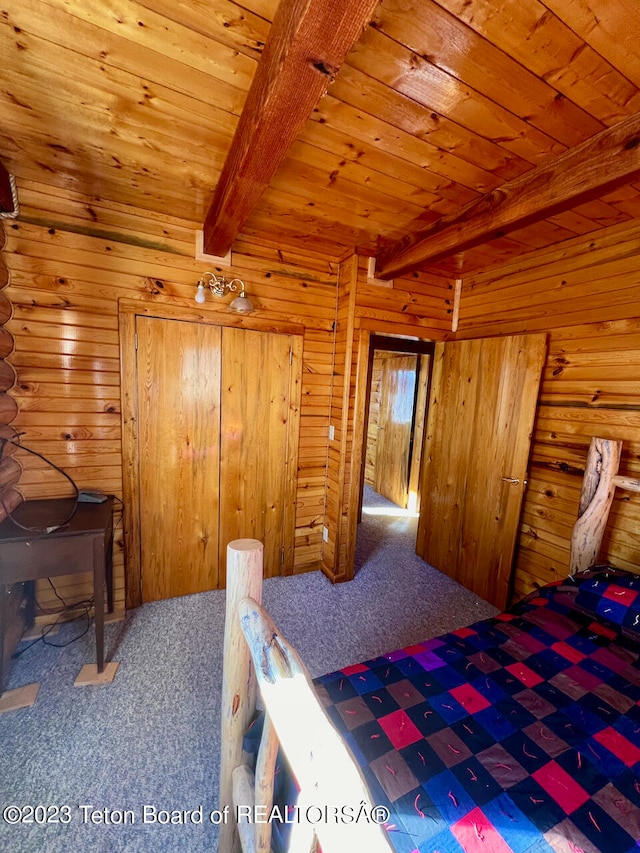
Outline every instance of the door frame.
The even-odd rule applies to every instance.
[[[373,358],[375,349],[391,351],[430,355],[432,364],[435,350],[435,341],[431,338],[405,338],[380,334],[361,329],[359,339],[357,357],[354,410],[354,429],[351,476],[349,486],[347,520],[347,546],[345,572],[345,580],[352,580],[355,574],[354,567],[357,526],[361,518],[364,481]],[[427,388],[427,406],[429,399],[429,388]]]
[[[125,598],[126,610],[142,605],[140,509],[138,458],[138,440],[137,361],[135,356],[136,316],[143,316],[165,320],[176,320],[292,335],[292,358],[294,367],[301,365],[304,329],[301,324],[275,321],[259,317],[228,313],[224,310],[187,304],[161,303],[149,303],[138,300],[120,299],[118,303],[120,358],[123,495],[124,504],[123,519]],[[293,369],[290,406],[300,408],[301,388],[299,378],[300,370]],[[286,508],[295,525],[295,493],[292,500],[286,500]],[[291,465],[291,455],[298,450],[298,434],[290,444],[288,455]],[[285,566],[293,559],[293,547],[285,549]]]

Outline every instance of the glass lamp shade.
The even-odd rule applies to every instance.
[[[243,293],[233,299],[229,306],[230,310],[240,314],[248,313],[254,310],[254,307],[251,300]]]

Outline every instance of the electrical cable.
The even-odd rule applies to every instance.
[[[41,636],[35,639],[28,645],[12,654],[12,659],[16,659],[38,643],[41,642],[45,645],[57,648],[63,648],[75,642],[85,635],[90,630],[91,624],[90,611],[94,604],[93,599],[85,599],[71,604],[67,604],[58,614],[54,622],[44,626]],[[55,627],[61,623],[63,617],[77,608],[82,608],[84,612],[70,620],[65,621],[75,621],[86,617],[87,622],[82,632],[76,636],[62,643],[54,643],[47,639],[48,634],[52,632]],[[63,600],[51,584],[57,597],[62,601]]]
[[[57,648],[64,648],[82,637],[89,631],[91,624],[90,610],[94,605],[94,599],[87,599],[69,604],[61,597],[50,578],[47,578],[49,583],[55,595],[63,606],[54,622],[44,627],[42,635],[27,646],[14,653],[12,657],[17,658],[38,642]],[[69,474],[42,454],[11,439],[4,437],[0,437],[0,466],[2,462],[6,443],[11,444],[18,448],[39,458],[64,476],[71,484],[75,492],[73,508],[67,517],[58,524],[44,528],[26,526],[18,522],[6,505],[4,499],[0,496],[0,503],[9,519],[18,527],[23,530],[36,533],[44,536],[67,525],[71,520],[77,511],[79,502],[79,488],[75,482]],[[62,644],[57,644],[47,640],[47,636],[60,622],[63,616],[80,607],[84,608],[84,613],[65,621],[75,621],[82,618],[87,618],[87,623],[83,632]],[[120,518],[115,528],[121,523],[124,512],[124,502],[118,497],[114,495],[114,499],[120,504]],[[17,439],[25,433],[17,433]]]
[[[119,513],[119,517],[116,522],[114,526],[114,533],[118,529],[120,525],[123,521],[124,513],[125,506],[123,501],[117,496],[113,495],[114,500],[118,502],[121,506],[114,508],[114,514],[115,512]]]
[[[3,508],[8,518],[18,527],[23,530],[36,533],[47,534],[63,527],[69,523],[77,511],[79,492],[78,486],[69,474],[42,454],[23,445],[9,438],[0,437],[0,465],[1,465],[5,447],[7,443],[11,444],[18,448],[39,458],[63,475],[71,484],[75,492],[73,508],[67,517],[60,523],[44,528],[32,527],[26,526],[18,522],[6,505],[3,498],[0,497],[0,504]],[[16,437],[19,437],[25,433],[18,433]]]
[[[65,648],[78,640],[87,634],[91,627],[91,619],[90,612],[93,605],[93,599],[89,599],[69,606],[69,610],[82,606],[85,612],[71,620],[65,620],[69,622],[85,617],[87,621],[83,631],[78,635],[63,643],[55,643],[47,640],[47,635],[43,634],[42,640],[45,645],[56,648]],[[62,612],[54,624],[58,624],[61,616],[66,615],[66,612]]]
[[[53,591],[57,599],[60,601],[64,608],[68,608],[70,606],[61,596],[58,592],[50,577],[48,577],[47,580]]]

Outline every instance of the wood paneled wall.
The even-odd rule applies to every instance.
[[[530,253],[513,262],[463,280],[458,338],[548,331],[549,349],[538,401],[537,420],[532,445],[529,483],[525,496],[517,551],[514,596],[519,597],[539,585],[567,575],[570,534],[576,518],[580,487],[591,435],[624,440],[621,472],[638,478],[640,472],[640,221],[605,229],[596,236],[576,238],[551,249]],[[602,559],[624,568],[640,571],[640,496],[617,490],[601,555]]]
[[[360,258],[358,266],[357,295],[355,310],[355,323],[357,328],[383,334],[421,338],[425,340],[444,340],[452,337],[452,320],[454,296],[454,280],[422,272],[412,273],[409,277],[394,280],[391,287],[371,282],[367,279],[367,258]]]
[[[21,220],[5,223],[6,241],[3,257],[12,277],[4,292],[14,311],[1,330],[15,337],[15,350],[5,352],[18,377],[12,394],[20,410],[11,427],[24,431],[23,443],[41,452],[69,472],[80,484],[122,495],[118,298],[193,306],[195,283],[207,264],[194,261],[194,224],[174,217],[153,214],[24,181],[21,188]],[[515,594],[566,573],[569,535],[576,513],[583,466],[591,434],[624,439],[623,472],[640,476],[640,461],[640,226],[637,222],[608,228],[595,237],[581,237],[471,277],[463,282],[458,338],[548,330],[549,354],[540,395],[531,470],[519,540]],[[366,258],[351,256],[342,261],[310,250],[287,250],[276,244],[245,237],[235,247],[233,274],[242,277],[261,317],[297,322],[305,326],[296,527],[295,571],[321,567],[335,581],[349,578],[352,509],[360,472],[358,403],[370,331],[434,340],[452,338],[453,281],[423,273],[383,286],[368,281]],[[638,496],[617,494],[603,556],[627,567],[640,565],[640,548],[636,540],[640,511]],[[34,458],[26,458],[19,490],[27,497],[65,494],[66,481]],[[116,549],[117,606],[124,602],[122,531],[118,530]],[[58,583],[64,597],[84,596],[89,587],[76,579]],[[44,608],[56,604],[44,585],[37,593]],[[208,300],[205,311],[224,311],[227,303]],[[327,525],[328,541],[322,542],[322,526]],[[329,442],[329,424],[336,434]]]
[[[34,183],[24,182],[20,188],[22,217],[7,226],[6,258],[12,277],[6,292],[15,309],[7,328],[15,337],[15,349],[9,358],[18,376],[15,395],[20,410],[14,424],[24,432],[23,443],[39,451],[66,470],[81,487],[95,487],[122,497],[122,478],[118,298],[191,306],[194,312],[225,312],[229,298],[218,301],[208,296],[204,307],[194,303],[195,283],[208,264],[195,260],[195,225],[173,217],[156,215],[72,193],[63,194]],[[275,244],[244,239],[234,247],[232,275],[242,278],[261,318],[304,324],[303,378],[294,565],[296,573],[318,567],[321,561],[329,416],[333,360],[337,259],[310,251],[288,251]],[[69,493],[66,481],[37,460],[26,459],[20,488],[26,497],[55,496]],[[121,524],[116,534],[116,608],[125,606]],[[84,597],[90,590],[87,579],[75,577],[56,583],[64,598]],[[44,608],[57,604],[43,584],[37,598]]]
[[[323,570],[331,580],[343,580],[346,549],[346,532],[344,515],[345,493],[348,489],[350,471],[353,415],[351,409],[352,397],[351,384],[355,342],[355,304],[357,285],[357,256],[353,255],[340,264],[337,290],[332,394],[330,404],[330,425],[332,432],[329,443],[326,486],[325,524],[327,529],[327,539],[323,553]]]

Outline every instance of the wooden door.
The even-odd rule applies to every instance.
[[[223,577],[226,563],[226,543],[237,538],[255,538],[264,542],[264,573],[266,577],[292,572],[298,421],[297,387],[299,383],[299,357],[294,336],[229,328],[224,328],[222,340],[222,389],[220,517],[221,544],[220,563]]]
[[[424,354],[418,358],[416,398],[412,439],[410,467],[408,509],[412,512],[418,512],[420,507],[420,478],[424,437],[427,415],[432,359],[430,355]]]
[[[219,586],[218,555],[218,485],[219,479],[221,327],[199,323],[137,316],[138,451],[142,596],[145,602],[214,589]]]
[[[421,505],[416,551],[425,560],[501,609],[508,604],[513,557],[526,478],[530,441],[534,423],[539,384],[546,353],[546,335],[523,335],[503,338],[465,341],[436,345],[436,349],[422,474]]]
[[[417,355],[390,355],[383,359],[380,389],[380,400],[375,471],[375,490],[382,495],[403,508],[407,508],[409,489],[410,459],[415,398]]]
[[[224,587],[226,551],[229,540],[248,537],[261,539],[265,546],[265,575],[292,573],[293,567],[301,354],[301,336],[232,328],[198,322],[137,316],[137,451],[142,601],[150,601]]]

